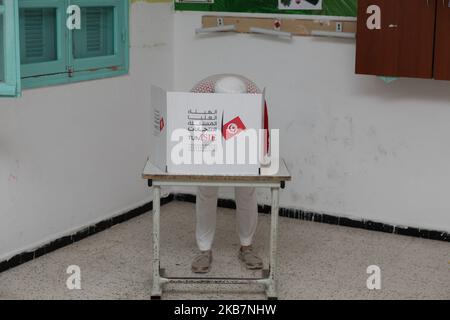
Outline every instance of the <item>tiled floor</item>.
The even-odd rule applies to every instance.
[[[279,266],[279,299],[450,299],[450,244],[446,243],[282,218],[280,225]],[[0,274],[0,299],[149,299],[150,294],[152,265],[151,214],[147,214],[9,271]],[[187,203],[173,202],[163,207],[162,216],[162,264],[171,276],[190,275],[190,262],[196,252],[194,236],[194,206]],[[212,276],[258,276],[258,274],[246,271],[237,260],[238,243],[235,228],[234,210],[219,209],[218,229],[216,238]],[[218,286],[186,285],[182,287],[167,286],[164,299],[264,299],[260,286]],[[262,216],[255,243],[261,255],[266,257],[268,252],[269,216]],[[366,286],[368,275],[366,271],[369,265],[378,265],[382,271],[382,289],[378,291],[369,291]],[[66,272],[69,265],[77,265],[81,268],[82,290],[69,291],[66,286],[66,281],[69,276]]]

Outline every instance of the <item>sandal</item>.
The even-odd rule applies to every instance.
[[[203,274],[205,273],[209,273],[211,269],[212,259],[212,252],[211,250],[209,251],[201,251],[200,254],[195,257],[193,262],[192,265],[192,272],[195,273]]]
[[[249,247],[245,247],[240,250],[239,254],[239,258],[245,265],[249,270],[259,270],[263,268],[263,263],[261,259],[253,252],[253,248],[251,246]]]

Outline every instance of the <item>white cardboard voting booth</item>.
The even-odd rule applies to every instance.
[[[264,126],[264,94],[214,94],[175,92],[168,92],[152,85],[151,94],[151,102],[153,122],[152,147],[150,159],[159,169],[171,174],[212,175],[259,175],[261,166],[261,160],[265,151]]]

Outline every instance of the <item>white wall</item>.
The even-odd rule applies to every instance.
[[[176,13],[175,18],[175,87],[180,90],[189,90],[196,81],[215,73],[239,73],[254,79],[262,88],[266,86],[271,118],[271,128],[281,128],[281,150],[294,179],[282,196],[282,206],[299,208],[341,216],[370,219],[381,222],[446,231],[450,231],[450,201],[448,184],[450,180],[450,83],[427,80],[403,79],[389,85],[374,77],[354,75],[355,41],[295,37],[292,43],[263,37],[244,35],[226,35],[194,37],[194,29],[200,25],[201,13]],[[268,203],[267,193],[260,193],[260,201]]]
[[[130,75],[116,78],[24,91],[21,99],[0,99],[0,262],[22,251],[31,249],[79,229],[136,207],[150,200],[146,183],[140,177],[149,149],[150,125],[149,88],[151,82],[171,89],[173,82],[173,17],[170,4],[157,4],[135,3],[131,9],[131,66]]]
[[[450,134],[450,83],[427,80],[404,79],[387,86],[375,77],[354,76],[354,41],[295,37],[292,43],[267,38],[244,35],[229,35],[195,38],[192,31],[200,24],[201,13],[177,13],[173,17],[170,4],[151,4],[139,2],[131,6],[131,70],[129,76],[26,91],[21,99],[0,99],[0,261],[138,206],[150,200],[148,187],[139,177],[149,150],[150,127],[149,84],[153,83],[168,88],[187,90],[197,81],[213,73],[236,72],[252,78],[261,86],[267,86],[272,128],[281,128],[281,149],[294,178],[282,196],[282,206],[403,225],[450,231],[450,201],[447,192],[450,175],[450,144],[446,141]],[[259,202],[268,203],[268,194],[262,191]]]

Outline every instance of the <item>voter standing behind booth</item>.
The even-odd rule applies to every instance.
[[[218,187],[199,187],[197,192],[196,213],[197,217],[196,230],[196,238],[198,247],[200,251],[192,263],[192,271],[195,273],[206,273],[210,272],[213,259],[212,250],[216,227],[218,192]],[[257,228],[258,218],[258,209],[255,188],[247,187],[235,187],[235,196],[237,211],[237,230],[239,237],[241,246],[238,255],[239,258],[249,270],[257,270],[262,269],[263,265],[261,258],[253,251],[253,238]],[[237,75],[216,75],[205,79],[197,84],[191,91],[195,93],[209,93],[240,94],[244,93],[257,94],[261,93],[260,89],[251,81],[244,77]],[[268,129],[268,118],[267,105],[266,103],[264,118],[264,128],[267,132],[265,145],[268,151],[269,144]]]

